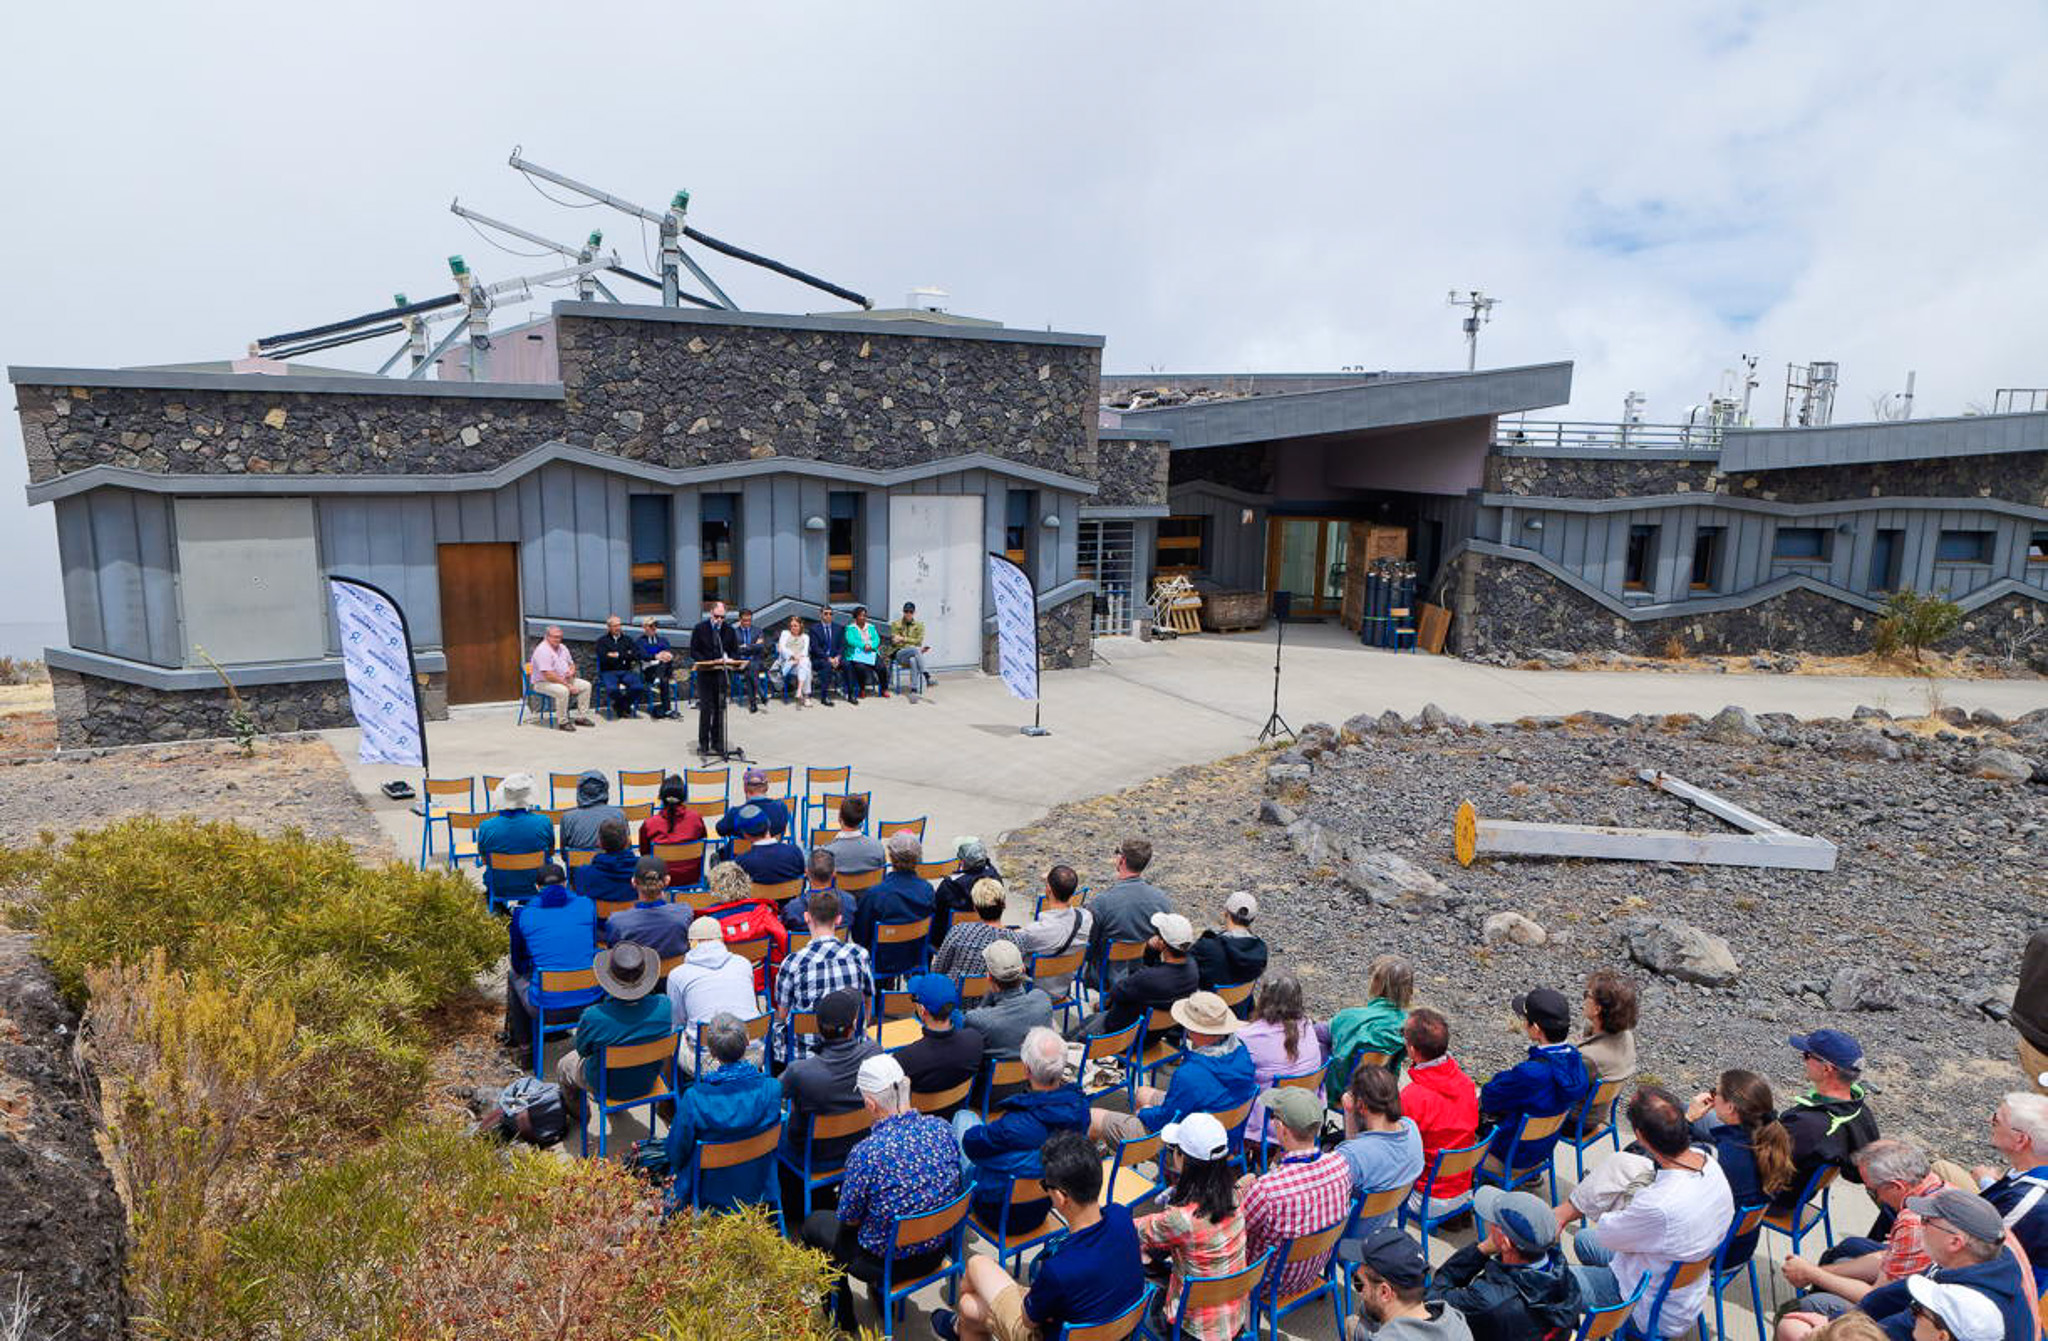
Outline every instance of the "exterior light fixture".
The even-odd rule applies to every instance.
[[[1048,529],[1057,529],[1061,524],[1060,519],[1057,513],[1046,513],[1042,520],[1042,525]]]
[[[1542,518],[1538,517],[1530,517],[1524,523],[1525,527],[1532,530],[1542,530],[1544,527],[1544,522]]]
[[[816,515],[807,517],[804,523],[804,529],[808,531],[823,531],[827,529],[827,524],[824,518]]]
[[[1240,520],[1242,525],[1252,525],[1255,519],[1255,514],[1253,509],[1248,507],[1241,509],[1241,516]]]

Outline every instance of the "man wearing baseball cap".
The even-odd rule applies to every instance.
[[[1791,1139],[1795,1177],[1773,1204],[1774,1215],[1795,1208],[1813,1174],[1831,1164],[1853,1183],[1862,1181],[1854,1157],[1861,1148],[1879,1137],[1878,1123],[1865,1102],[1863,1088],[1858,1082],[1864,1063],[1864,1052],[1855,1038],[1841,1031],[1822,1029],[1788,1038],[1788,1045],[1803,1054],[1805,1071],[1811,1089],[1794,1100],[1779,1116]]]
[[[1297,1236],[1319,1232],[1345,1217],[1350,1205],[1353,1182],[1349,1163],[1340,1153],[1320,1151],[1318,1140],[1325,1119],[1322,1092],[1315,1088],[1287,1087],[1269,1091],[1264,1100],[1282,1153],[1244,1194],[1240,1208],[1245,1224],[1247,1260],[1255,1259],[1269,1248],[1281,1247]],[[1291,1298],[1309,1289],[1321,1276],[1331,1253],[1289,1261],[1280,1281],[1279,1298]]]
[[[916,1094],[942,1093],[974,1078],[981,1071],[985,1044],[979,1031],[964,1024],[960,1011],[961,995],[959,986],[951,977],[936,973],[924,973],[910,978],[906,984],[922,1031],[920,1038],[893,1053],[907,1075]],[[953,1110],[949,1107],[938,1115],[950,1118]]]
[[[802,878],[806,870],[806,859],[803,850],[786,836],[772,832],[769,815],[760,803],[749,802],[734,817],[737,835],[751,840],[748,849],[732,857],[756,885],[781,885]]]
[[[1592,1084],[1579,1050],[1567,1041],[1571,1018],[1569,1001],[1554,989],[1539,987],[1513,999],[1511,1006],[1530,1042],[1526,1059],[1488,1080],[1478,1093],[1482,1126],[1490,1120],[1495,1125],[1485,1166],[1490,1172],[1501,1172],[1515,1142],[1520,1117],[1541,1118],[1567,1112],[1582,1103]],[[1514,1156],[1522,1168],[1546,1160],[1558,1137],[1553,1135],[1523,1142]]]
[[[1482,1237],[1461,1249],[1437,1269],[1426,1297],[1447,1303],[1462,1314],[1476,1341],[1525,1341],[1529,1338],[1571,1335],[1577,1328],[1584,1304],[1575,1279],[1555,1250],[1559,1232],[1552,1207],[1532,1192],[1480,1188],[1473,1202]]]
[[[756,807],[765,818],[765,831],[769,836],[780,837],[790,828],[790,813],[784,801],[769,796],[769,779],[766,770],[751,766],[742,775],[743,797],[726,811],[716,823],[715,830],[720,837],[729,838],[746,834],[739,824],[739,815],[749,805]]]
[[[1913,1281],[1970,1288],[1990,1300],[2002,1317],[2004,1338],[2026,1341],[2035,1335],[2035,1322],[2025,1294],[2018,1258],[2003,1243],[2005,1228],[1997,1209],[1979,1195],[1947,1187],[1931,1196],[1909,1198],[1905,1206],[1922,1217],[1923,1243],[1935,1266],[1922,1277],[1910,1277],[1875,1289],[1862,1299],[1859,1309],[1878,1321],[1893,1341],[1911,1341],[1915,1334]],[[1787,1324],[1800,1315],[1787,1315]]]
[[[1090,1133],[1099,1140],[1119,1141],[1140,1136],[1195,1113],[1225,1113],[1249,1102],[1256,1092],[1255,1063],[1236,1035],[1243,1026],[1222,998],[1213,993],[1197,992],[1171,1004],[1172,1019],[1183,1028],[1187,1050],[1164,1092],[1149,1086],[1137,1087],[1138,1112],[1126,1114],[1098,1108],[1092,1110]]]
[[[1460,1311],[1443,1301],[1427,1298],[1428,1262],[1413,1238],[1396,1226],[1385,1226],[1366,1239],[1356,1274],[1357,1313],[1346,1321],[1346,1341],[1472,1341],[1472,1333]]]
[[[1157,912],[1150,916],[1151,935],[1148,940],[1148,959],[1155,955],[1157,959],[1119,977],[1103,996],[1100,1010],[1068,1033],[1071,1040],[1094,1034],[1114,1032],[1199,990],[1198,970],[1188,956],[1195,941],[1194,929],[1187,918],[1174,912]]]
[[[1222,927],[1203,930],[1192,949],[1191,958],[1196,965],[1201,989],[1210,990],[1256,981],[1265,973],[1269,956],[1267,943],[1252,931],[1252,923],[1258,913],[1258,899],[1248,891],[1235,891],[1224,902]]]

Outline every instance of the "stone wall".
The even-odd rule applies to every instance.
[[[1160,506],[1167,502],[1171,454],[1168,443],[1152,440],[1115,438],[1113,430],[1107,430],[1098,441],[1092,475],[1099,485],[1098,494],[1083,501],[1090,506]]]
[[[1752,472],[1729,478],[1726,491],[1742,496],[1796,502],[1873,497],[1929,497],[1959,500],[1959,506],[1974,498],[1995,499],[2048,508],[2048,451],[1863,464],[1852,467],[1819,467]]]
[[[195,690],[163,690],[56,667],[51,668],[59,747],[69,749],[174,741],[232,738],[227,692],[218,686]],[[355,726],[346,683],[338,679],[237,686],[261,734],[272,734]],[[429,672],[421,693],[427,720],[447,719],[445,675]]]
[[[1596,498],[1726,490],[1715,460],[1631,459],[1619,453],[1611,459],[1492,455],[1486,461],[1485,490],[1492,493],[1569,498]]]
[[[1090,667],[1093,658],[1091,629],[1092,595],[1084,595],[1038,612],[1038,635],[1041,665],[1044,671]],[[998,637],[993,631],[985,633],[982,670],[991,675],[999,673]]]

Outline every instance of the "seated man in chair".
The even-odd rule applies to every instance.
[[[637,716],[637,706],[646,689],[639,670],[642,655],[639,641],[623,633],[623,620],[615,614],[607,618],[606,633],[596,640],[594,650],[599,676],[599,694],[610,702],[615,717],[622,719]]]

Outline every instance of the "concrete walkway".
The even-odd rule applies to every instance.
[[[734,714],[731,738],[765,765],[854,765],[857,788],[875,791],[879,819],[929,816],[928,837],[942,843],[961,833],[993,838],[1038,818],[1060,802],[1122,789],[1165,772],[1251,749],[1273,703],[1273,639],[1265,635],[1201,636],[1170,642],[1102,641],[1096,667],[1045,675],[1044,737],[1024,737],[1017,729],[1031,720],[1031,705],[1011,698],[999,681],[970,672],[940,678],[937,695],[914,705],[899,697],[799,711],[778,703],[756,715]],[[1471,720],[1499,720],[1593,709],[1625,716],[1636,712],[1714,712],[1728,703],[1803,716],[1845,715],[1862,703],[1905,716],[1928,709],[1928,683],[1920,679],[1636,672],[1539,672],[1482,667],[1447,658],[1362,648],[1335,626],[1297,625],[1288,628],[1279,710],[1293,727],[1391,708],[1410,715],[1430,701]],[[514,707],[457,708],[449,721],[429,726],[435,776],[561,771],[679,768],[695,763],[695,720],[608,722],[569,734],[515,723]],[[324,733],[402,854],[418,851],[417,819],[377,791],[386,780],[417,777],[408,769],[355,765],[356,731]],[[2040,681],[1943,681],[1940,702],[2013,715],[2048,704],[2048,684]]]

